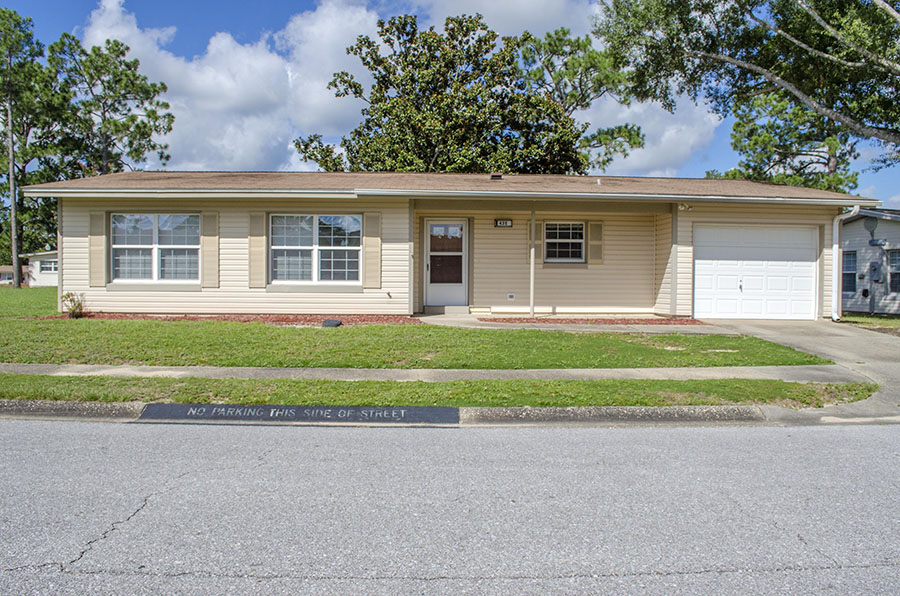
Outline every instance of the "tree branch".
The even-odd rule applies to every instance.
[[[794,96],[802,103],[820,115],[830,118],[847,126],[863,136],[876,138],[886,142],[900,144],[900,132],[882,128],[869,126],[855,119],[824,106],[802,91],[794,85],[771,72],[757,65],[725,55],[698,51],[689,51],[688,53],[698,57],[727,63],[755,73],[777,85]]]
[[[812,47],[797,39],[781,29],[755,16],[751,10],[747,10],[746,13],[749,18],[771,31],[783,37],[804,50],[815,55],[850,68],[857,68],[867,66],[867,62],[853,62],[841,59],[826,52],[823,52]]]
[[[899,12],[886,2],[883,0],[873,0],[874,4],[899,24],[900,24],[900,12]]]
[[[885,58],[877,55],[851,41],[824,20],[812,7],[807,4],[806,0],[796,0],[796,3],[833,37],[845,45],[879,65],[884,69],[900,77],[900,64],[896,63]]]

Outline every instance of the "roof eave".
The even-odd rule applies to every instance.
[[[708,202],[815,205],[840,207],[858,205],[873,207],[881,205],[880,201],[859,197],[833,198],[811,197],[774,197],[644,193],[598,192],[589,193],[509,191],[472,191],[413,189],[246,189],[105,189],[25,188],[24,195],[30,198],[88,198],[95,197],[136,199],[175,196],[182,198],[245,198],[249,196],[264,198],[316,197],[351,198],[370,196],[401,198],[483,199],[562,201],[569,200],[633,200],[671,202]]]

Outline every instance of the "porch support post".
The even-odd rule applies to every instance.
[[[530,254],[529,263],[530,267],[529,290],[529,295],[530,317],[534,319],[535,313],[535,229],[536,225],[535,220],[535,210],[533,205],[531,210],[530,231]]]

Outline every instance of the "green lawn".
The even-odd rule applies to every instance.
[[[877,327],[900,328],[900,316],[893,315],[871,315],[849,314],[844,314],[841,319],[841,323],[849,323],[869,327]]]
[[[58,314],[57,309],[57,287],[26,288],[16,289],[0,286],[0,320],[12,318],[53,316]]]
[[[131,401],[168,401],[191,403],[407,406],[534,406],[637,406],[770,404],[796,408],[814,407],[868,398],[878,387],[871,384],[832,385],[791,383],[779,381],[738,379],[691,381],[652,381],[618,380],[584,381],[460,381],[441,383],[369,381],[266,380],[251,379],[65,377],[0,374],[0,399],[37,399],[116,402]]]
[[[495,369],[660,367],[820,364],[826,360],[752,337],[620,334],[575,334],[563,332],[530,330],[475,330],[431,326],[389,325],[354,326],[333,329],[281,327],[268,324],[214,321],[98,320],[84,319],[25,320],[0,320],[0,353],[5,362],[240,366],[273,367],[428,368],[476,368]]]

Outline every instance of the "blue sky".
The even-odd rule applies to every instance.
[[[447,15],[482,12],[491,27],[503,34],[517,34],[526,29],[539,34],[565,25],[580,35],[588,32],[595,8],[589,0],[392,0],[265,0],[253,3],[201,0],[8,0],[4,5],[34,19],[36,36],[48,45],[63,32],[73,33],[91,45],[113,36],[128,43],[150,78],[168,83],[168,99],[176,116],[175,129],[169,136],[172,169],[256,170],[313,169],[314,165],[301,163],[290,143],[295,137],[319,132],[333,142],[358,124],[361,105],[351,98],[336,99],[325,87],[335,70],[349,70],[364,78],[365,74],[344,50],[360,32],[374,36],[375,20],[406,12],[416,13],[425,24],[440,24]],[[600,126],[629,121],[641,125],[647,137],[647,147],[608,168],[607,174],[702,177],[706,170],[734,167],[738,158],[730,148],[730,121],[721,122],[703,107],[684,100],[673,115],[652,104],[623,107],[613,102],[600,102],[580,118]],[[900,209],[900,165],[877,173],[866,171],[867,163],[861,159],[859,194],[874,197]],[[871,148],[863,147],[863,156],[875,154]],[[144,167],[160,167],[151,160]]]

